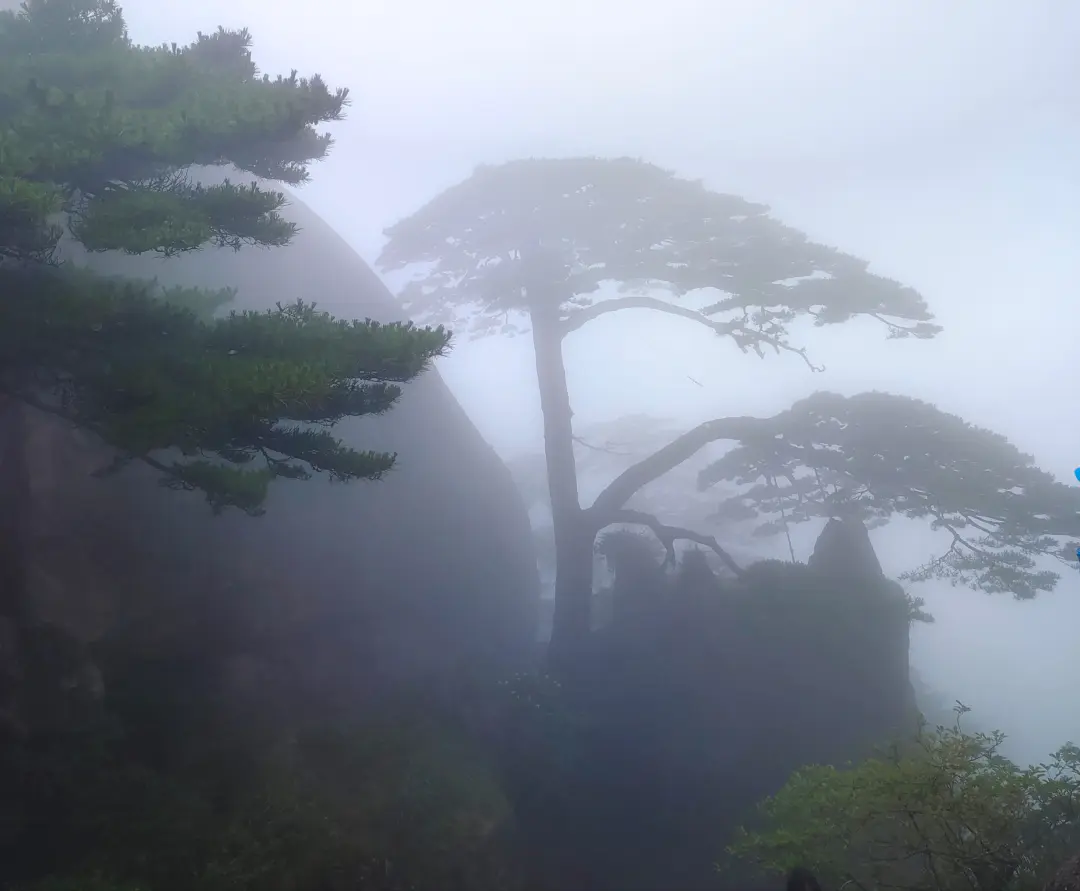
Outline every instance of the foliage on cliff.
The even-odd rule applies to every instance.
[[[782,790],[761,805],[762,826],[742,831],[728,852],[779,873],[798,865],[809,865],[831,887],[894,888],[906,891],[1038,891],[1065,857],[1080,843],[1080,749],[1070,744],[1060,748],[1047,763],[1021,768],[999,754],[1003,733],[965,733],[958,718],[967,708],[959,706],[955,727],[924,728],[916,742],[844,769],[816,765],[796,771]]]
[[[277,247],[288,244],[296,228],[280,215],[286,196],[250,183],[201,186],[188,173],[193,165],[232,165],[247,174],[298,186],[308,179],[308,165],[326,155],[332,140],[315,127],[343,117],[348,91],[330,89],[320,77],[260,75],[251,57],[249,32],[220,29],[187,45],[139,46],[129,38],[120,8],[111,0],[28,0],[19,13],[0,13],[0,379],[0,391],[56,413],[99,434],[119,450],[123,460],[141,459],[155,466],[172,486],[201,490],[216,510],[230,505],[257,513],[272,479],[324,472],[343,480],[377,478],[391,467],[394,455],[349,449],[329,429],[343,417],[387,411],[401,393],[399,385],[418,375],[450,342],[446,330],[337,320],[302,301],[264,313],[234,313],[216,320],[208,316],[232,297],[229,291],[159,290],[151,284],[97,277],[62,263],[64,237],[75,238],[91,251],[153,252],[167,256],[211,246],[236,249],[247,244]]]

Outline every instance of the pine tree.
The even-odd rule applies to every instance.
[[[878,520],[896,514],[927,519],[957,536],[949,553],[913,574],[911,578],[943,577],[1025,597],[1053,586],[1059,576],[1038,563],[1040,556],[1060,556],[1061,538],[1080,536],[1080,492],[1056,482],[1002,438],[917,401],[874,393],[849,400],[823,393],[774,418],[723,418],[701,425],[628,468],[586,507],[580,503],[572,408],[563,355],[563,341],[608,314],[645,311],[674,316],[703,327],[746,353],[790,355],[821,372],[789,334],[800,317],[822,327],[861,317],[876,321],[890,338],[932,339],[940,330],[920,293],[869,271],[867,262],[810,239],[771,216],[768,208],[675,176],[653,165],[629,158],[528,159],[482,168],[391,228],[379,265],[392,271],[424,262],[426,273],[408,284],[401,296],[413,314],[439,323],[470,314],[476,334],[531,332],[544,425],[546,463],[556,551],[556,604],[550,655],[554,662],[576,655],[589,632],[594,542],[602,529],[617,523],[648,527],[668,547],[678,537],[704,543],[737,573],[742,570],[717,541],[626,505],[635,494],[715,441],[728,440],[741,446],[705,474],[704,482],[759,483],[725,507],[729,520],[768,516],[760,531],[775,532],[804,517],[852,515]],[[693,293],[707,304],[698,310],[674,299]],[[613,281],[622,287],[617,295],[595,296]]]
[[[249,183],[202,186],[189,175],[193,165],[231,165],[250,175],[295,186],[308,181],[310,163],[327,155],[332,140],[316,126],[343,118],[348,91],[330,89],[320,77],[261,75],[251,59],[251,35],[245,30],[200,34],[190,45],[139,46],[129,38],[121,10],[112,0],[27,0],[18,13],[0,13],[0,393],[59,415],[99,435],[118,450],[117,466],[139,459],[159,469],[167,486],[201,490],[216,511],[231,505],[258,514],[272,479],[326,473],[341,480],[376,479],[392,467],[394,455],[350,449],[330,429],[343,417],[386,412],[400,395],[400,384],[411,380],[449,347],[445,329],[339,320],[300,300],[267,312],[216,314],[232,297],[231,290],[159,289],[154,283],[99,276],[61,261],[61,239],[73,237],[89,250],[170,256],[206,247],[287,246],[296,228],[281,215],[286,195]]]

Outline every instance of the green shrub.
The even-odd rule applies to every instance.
[[[888,888],[910,891],[1027,891],[1041,888],[1049,875],[1080,840],[1080,749],[1070,744],[1059,749],[1046,764],[1022,768],[997,753],[1005,735],[963,732],[958,718],[955,728],[924,729],[913,746],[900,748],[843,770],[817,765],[796,771],[782,790],[761,805],[762,826],[753,831],[742,828],[728,853],[776,873],[800,864],[813,868],[830,887]]]

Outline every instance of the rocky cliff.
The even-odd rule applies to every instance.
[[[550,885],[643,891],[750,887],[747,876],[717,876],[713,865],[733,828],[752,817],[755,804],[781,787],[794,769],[810,763],[840,764],[869,755],[875,746],[912,733],[918,721],[908,669],[909,605],[900,586],[884,577],[865,528],[860,523],[831,521],[821,535],[809,565],[765,561],[748,566],[745,579],[729,583],[713,576],[701,554],[689,553],[674,577],[662,570],[659,556],[628,548],[617,554],[611,624],[595,634],[588,664],[564,691],[576,720],[576,760],[569,769],[574,796],[519,809],[534,838],[544,839],[543,865],[551,870]]]
[[[136,465],[104,480],[92,475],[111,461],[108,448],[52,417],[6,405],[0,440],[0,484],[5,553],[0,554],[4,593],[0,607],[0,712],[14,716],[16,691],[31,654],[19,654],[15,624],[61,629],[71,641],[98,647],[122,640],[123,660],[211,669],[225,688],[299,707],[351,707],[406,680],[478,663],[509,669],[532,657],[538,585],[528,518],[507,470],[470,421],[434,369],[407,387],[398,405],[386,416],[343,423],[339,431],[351,445],[399,453],[399,465],[378,483],[281,482],[273,489],[265,517],[213,516],[197,496],[162,490],[150,469]],[[238,288],[235,308],[264,308],[303,297],[340,316],[395,320],[402,314],[382,283],[350,247],[303,203],[294,201],[286,214],[302,227],[292,246],[280,250],[205,251],[173,260],[70,254],[105,272],[157,278],[161,283]]]

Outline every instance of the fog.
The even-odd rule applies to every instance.
[[[380,250],[383,229],[485,163],[530,156],[633,155],[771,206],[779,219],[872,262],[873,269],[923,292],[946,332],[932,341],[885,341],[879,326],[858,322],[806,333],[805,342],[827,371],[812,375],[794,356],[757,360],[676,319],[621,314],[574,337],[567,358],[575,415],[583,423],[638,412],[677,418],[688,425],[712,416],[772,413],[818,388],[850,393],[876,388],[919,397],[1006,435],[1064,481],[1080,462],[1077,408],[1069,395],[1076,380],[1074,297],[1080,273],[1080,120],[1079,5],[1065,0],[956,0],[952,2],[847,0],[507,2],[503,0],[309,0],[304,4],[128,1],[123,8],[139,42],[185,40],[197,30],[247,25],[254,33],[256,60],[266,72],[318,72],[353,91],[349,119],[333,128],[338,144],[302,196],[372,262]],[[935,584],[919,586],[938,622],[913,630],[912,663],[931,685],[973,707],[980,723],[1007,731],[1013,756],[1036,760],[1067,739],[1080,740],[1074,678],[1080,675],[1080,576],[1066,572],[1057,591],[1027,604]],[[540,447],[541,425],[528,340],[459,341],[440,369],[484,435],[505,456]],[[919,564],[940,541],[919,528],[895,525],[872,533],[888,574]],[[795,543],[805,560],[808,534]]]

